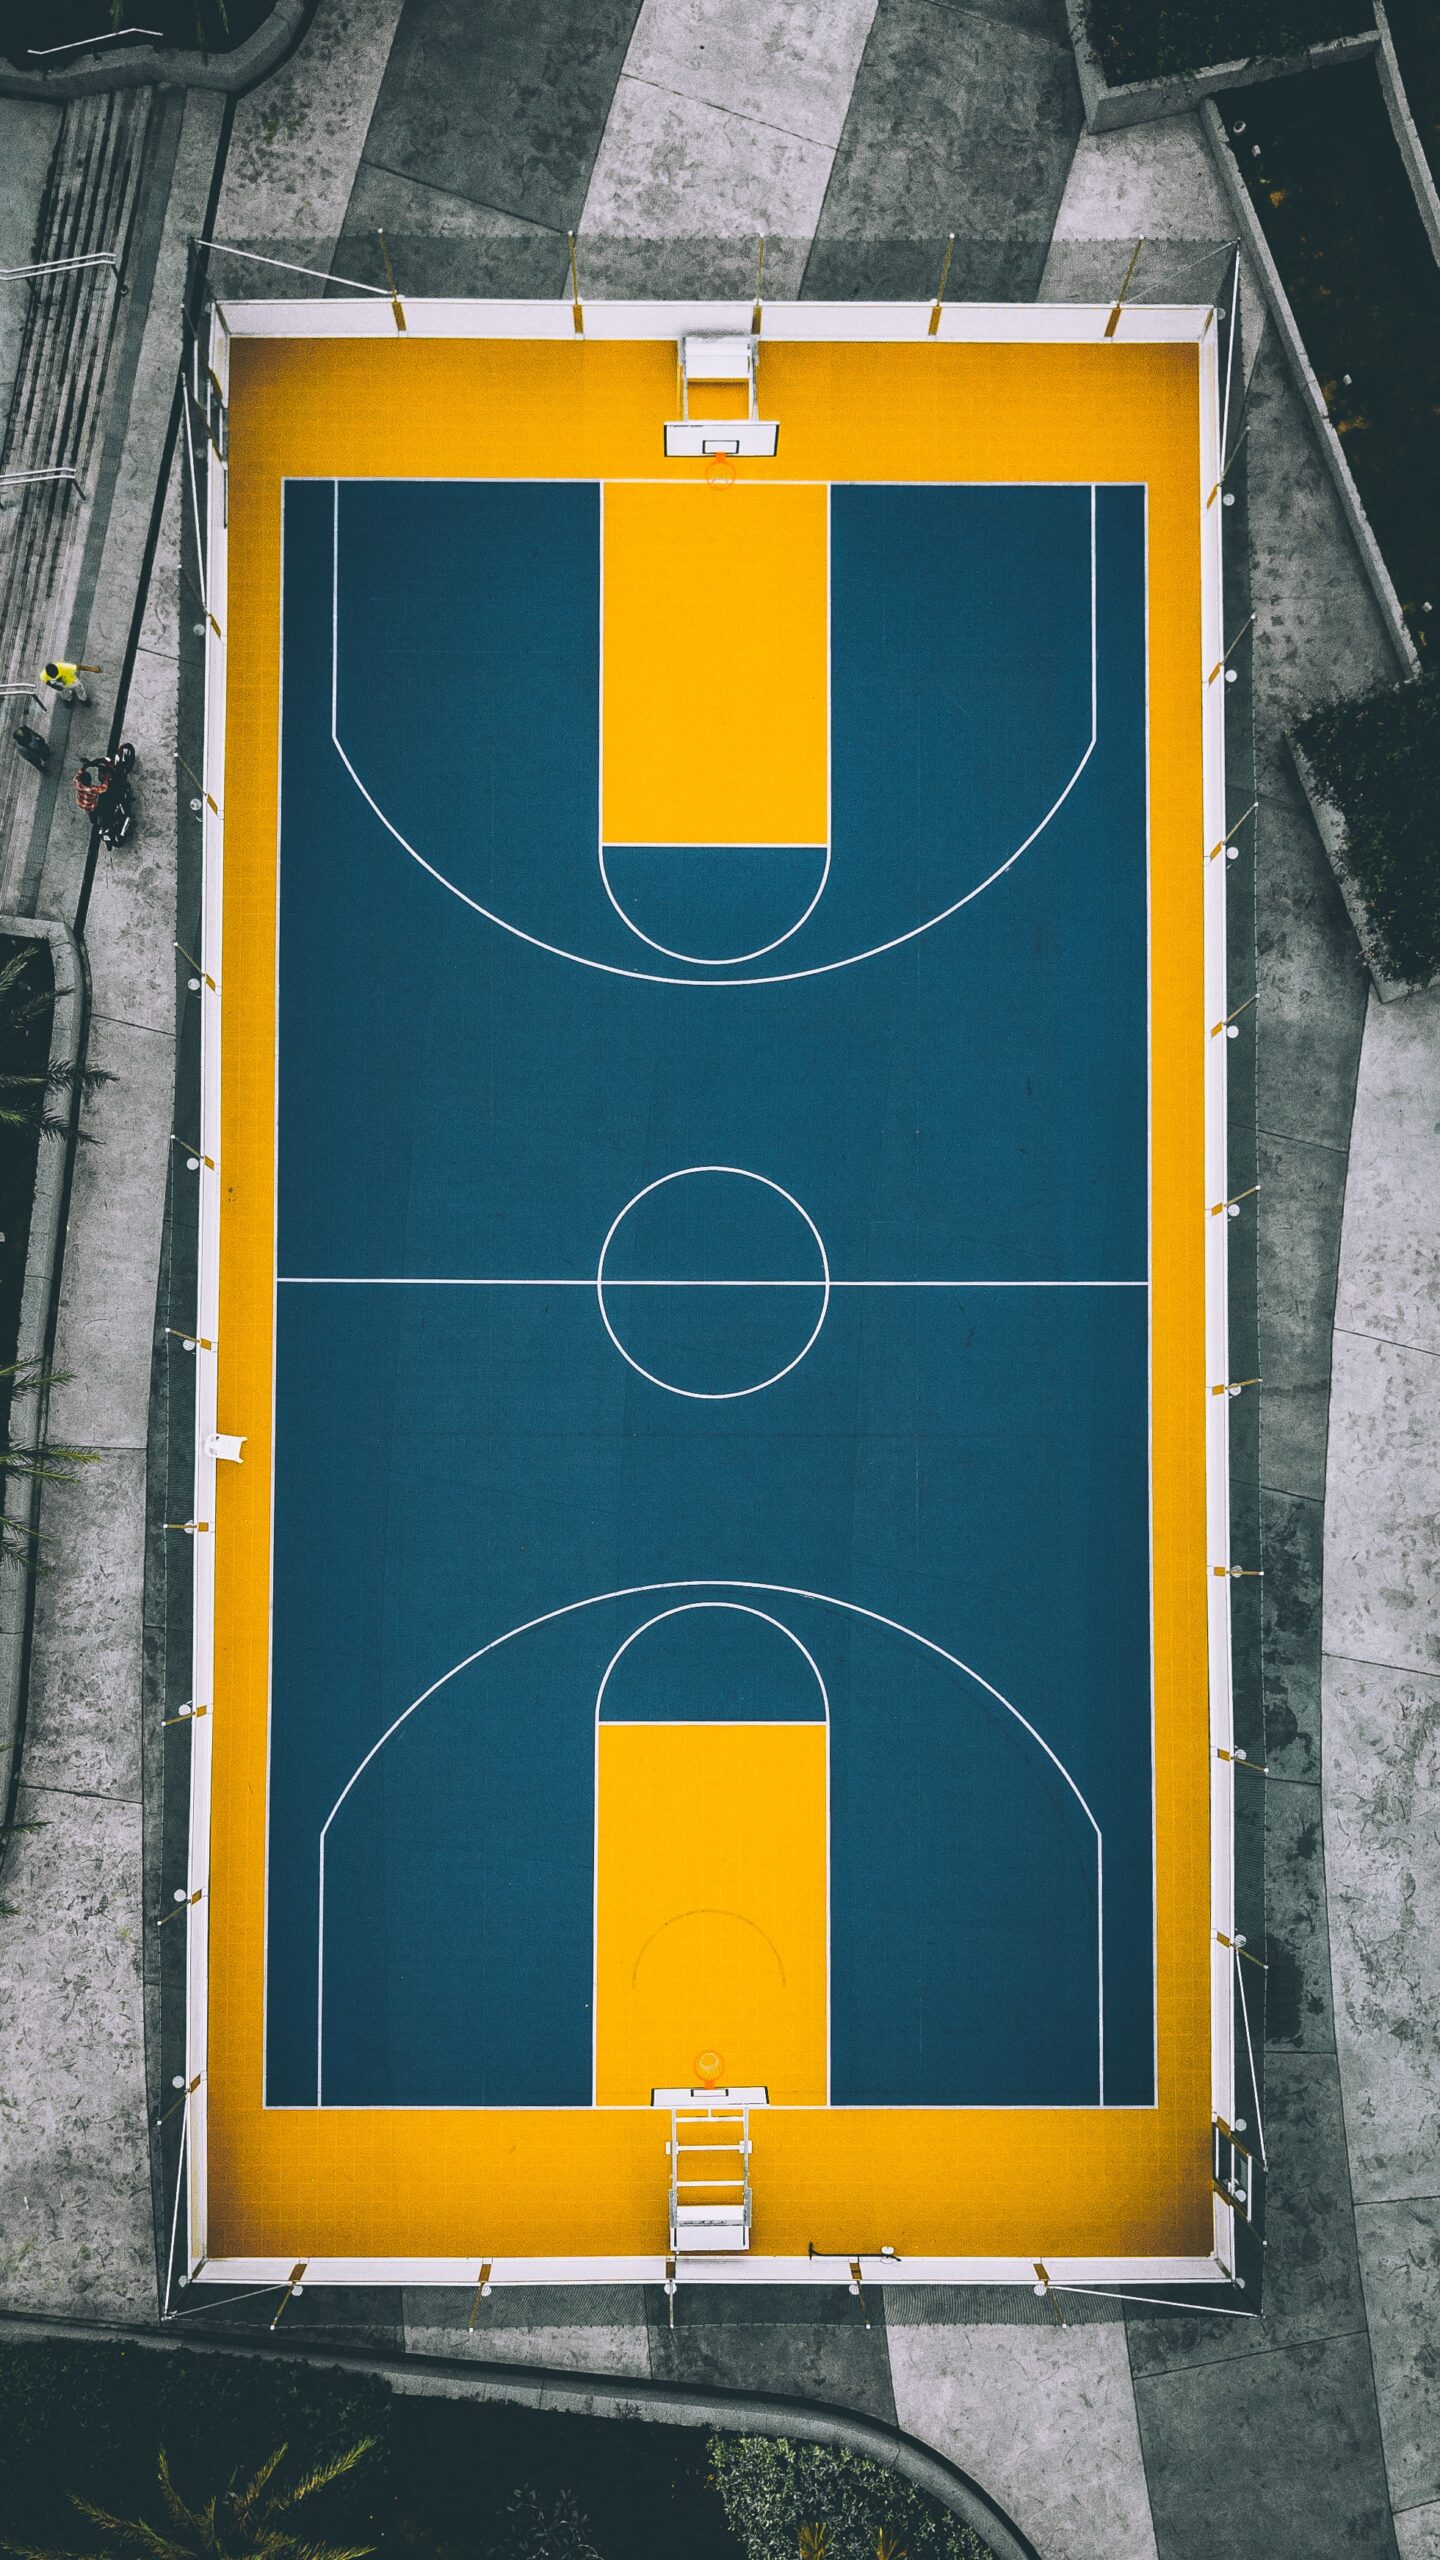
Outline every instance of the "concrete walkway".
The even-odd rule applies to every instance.
[[[1440,2319],[1440,1878],[1435,1819],[1440,1761],[1440,990],[1386,1007],[1371,995],[1360,1058],[1338,1279],[1325,1530],[1323,1795],[1336,2022],[1363,2279],[1391,2498],[1404,2560],[1440,2554],[1440,2379],[1434,2342]]]
[[[39,106],[0,98],[0,268],[14,268],[28,263],[33,256],[45,188],[63,111],[57,106]],[[23,280],[0,284],[0,420],[7,416],[29,307],[30,289]]]

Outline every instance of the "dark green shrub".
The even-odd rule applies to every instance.
[[[796,2560],[801,2550],[831,2560],[876,2560],[877,2550],[898,2560],[902,2550],[910,2560],[992,2560],[987,2547],[961,2520],[885,2466],[846,2449],[769,2438],[716,2435],[710,2442],[711,2467],[730,2528],[748,2560]]]
[[[1394,975],[1416,985],[1426,983],[1440,968],[1440,676],[1327,708],[1300,725],[1296,737],[1321,787],[1342,811],[1347,825],[1346,866],[1369,911],[1373,929],[1372,955]]]
[[[571,2492],[562,2488],[547,2500],[527,2484],[514,2491],[503,2512],[500,2531],[491,2548],[490,2560],[601,2560],[583,2512]]]
[[[1085,25],[1091,51],[1111,83],[1175,76],[1224,63],[1283,57],[1374,24],[1370,0],[1085,0]]]

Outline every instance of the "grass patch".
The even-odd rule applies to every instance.
[[[1427,676],[1421,683],[1380,692],[1355,703],[1337,705],[1311,717],[1296,730],[1296,738],[1322,788],[1343,812],[1347,827],[1346,866],[1369,911],[1374,930],[1374,954],[1394,976],[1422,985],[1440,970],[1440,676]]]
[[[1113,83],[1172,77],[1227,63],[1285,57],[1341,36],[1361,32],[1375,23],[1369,0],[1085,0],[1085,26],[1091,49],[1107,80]]]

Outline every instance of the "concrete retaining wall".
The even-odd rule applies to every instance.
[[[1421,673],[1421,661],[1324,398],[1264,231],[1231,148],[1222,117],[1212,98],[1204,101],[1199,110],[1223,188],[1256,273],[1311,425],[1332,478],[1402,672],[1409,676]]]
[[[1410,110],[1383,0],[1375,0],[1379,45],[1377,71],[1396,140],[1435,257],[1440,262],[1440,198],[1424,147]]]
[[[183,2332],[120,2322],[28,2321],[0,2311],[0,2337],[132,2341],[154,2348],[257,2356],[271,2363],[293,2361],[374,2375],[402,2392],[514,2404],[551,2412],[603,2416],[842,2446],[892,2470],[976,2530],[997,2560],[1042,2560],[1034,2545],[958,2465],[898,2427],[857,2412],[771,2394],[528,2365],[476,2364],[457,2357],[413,2357],[334,2345],[311,2336],[295,2341],[220,2333],[202,2330],[191,2299]]]
[[[1110,84],[1090,50],[1083,0],[1066,0],[1068,23],[1077,66],[1087,130],[1099,133],[1189,112],[1219,92],[1370,57],[1382,41],[1377,28],[1333,40],[1290,55],[1210,65],[1169,78]]]
[[[1365,898],[1354,880],[1347,862],[1347,827],[1344,813],[1324,790],[1301,746],[1291,737],[1286,742],[1323,847],[1342,896],[1377,995],[1383,1004],[1418,991],[1405,979],[1393,976],[1373,950],[1374,927]]]

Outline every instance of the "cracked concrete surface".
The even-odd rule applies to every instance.
[[[1386,1006],[1370,996],[1360,1063],[1337,1293],[1336,1361],[1326,1495],[1324,1776],[1337,2042],[1346,2103],[1361,2259],[1387,2468],[1401,2554],[1411,2560],[1440,2551],[1440,2357],[1434,2344],[1440,2289],[1440,1875],[1434,1807],[1440,1797],[1440,1247],[1440,990]]]

